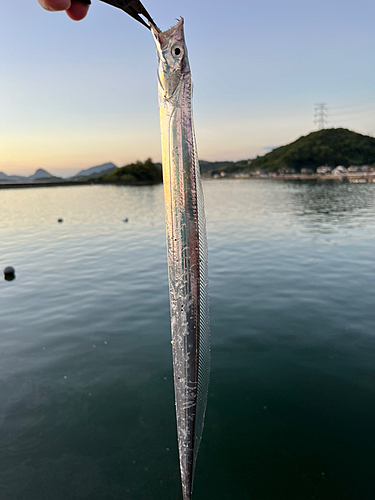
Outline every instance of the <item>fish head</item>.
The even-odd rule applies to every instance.
[[[158,77],[160,85],[164,92],[164,99],[170,99],[173,97],[183,80],[183,77],[190,74],[190,69],[185,42],[183,26],[183,17],[175,25],[165,32],[158,32],[152,27],[151,31],[153,35],[157,51],[158,61]]]

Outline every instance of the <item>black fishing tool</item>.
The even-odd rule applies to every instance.
[[[151,27],[154,27],[158,32],[162,32],[157,26],[143,5],[139,0],[100,0],[104,2],[120,9],[151,30]],[[82,3],[87,4],[91,4],[91,0],[78,0]],[[148,22],[147,24],[146,19]]]

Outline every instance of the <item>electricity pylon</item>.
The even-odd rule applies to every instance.
[[[327,124],[327,116],[328,112],[326,103],[319,103],[314,105],[314,124],[318,124],[318,130],[324,129]]]

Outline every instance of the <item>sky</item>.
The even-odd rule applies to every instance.
[[[143,0],[145,7],[163,30],[169,28],[180,15],[185,18],[185,31],[194,85],[194,116],[199,155],[204,160],[240,160],[262,155],[273,148],[290,142],[317,129],[313,121],[315,103],[327,103],[329,127],[345,127],[363,134],[375,136],[375,3],[371,0],[236,0],[230,2],[222,0]],[[45,12],[35,0],[2,1],[0,25],[0,171],[10,175],[30,175],[41,167],[56,175],[70,176],[85,168],[111,161],[120,166],[150,157],[160,162],[161,154],[156,71],[156,52],[150,32],[123,12],[97,0],[93,0],[88,17],[81,22],[73,22],[63,13]]]

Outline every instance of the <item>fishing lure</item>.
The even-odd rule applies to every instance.
[[[210,360],[206,226],[202,189],[192,114],[192,80],[183,27],[182,17],[176,25],[163,33],[151,25],[158,56],[158,80],[165,207],[169,284],[175,400],[180,468],[183,496],[183,500],[191,500],[194,470],[203,428],[208,388]]]

